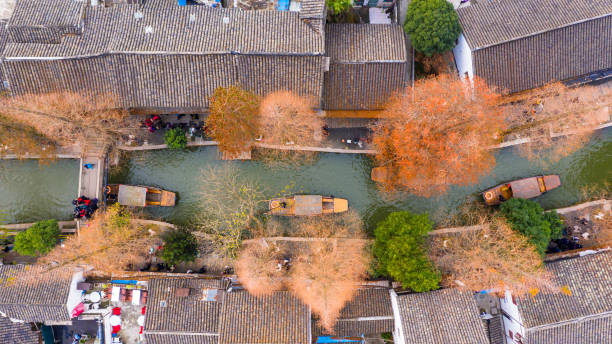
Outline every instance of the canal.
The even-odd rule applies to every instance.
[[[478,197],[478,192],[488,187],[510,180],[541,174],[560,174],[563,186],[537,199],[546,208],[562,207],[578,202],[585,187],[612,182],[612,128],[596,132],[589,145],[556,163],[548,166],[522,158],[514,147],[498,151],[496,167],[491,174],[481,179],[478,184],[466,187],[452,187],[445,196],[424,198],[406,194],[391,199],[380,192],[370,178],[371,160],[368,156],[345,154],[319,154],[313,163],[298,167],[277,166],[273,167],[256,161],[228,162],[217,160],[217,151],[214,146],[182,151],[159,150],[130,153],[123,170],[111,178],[112,182],[155,186],[177,192],[180,198],[176,207],[167,209],[160,208],[147,210],[150,216],[177,223],[184,223],[198,208],[201,190],[206,187],[206,179],[202,177],[211,167],[230,166],[239,170],[242,174],[273,194],[291,185],[294,192],[328,194],[349,199],[350,206],[359,212],[370,226],[391,210],[402,209],[417,212],[429,212],[434,220],[439,220],[471,197]],[[51,217],[69,218],[71,211],[70,202],[76,191],[75,181],[78,173],[78,166],[74,161],[62,160],[48,166],[39,166],[34,162],[0,161],[0,210],[8,213],[8,220],[21,222]]]

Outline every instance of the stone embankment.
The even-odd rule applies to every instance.
[[[253,145],[260,148],[286,150],[317,152],[335,153],[354,154],[367,154],[372,155],[376,153],[376,151],[372,149],[353,149],[311,146],[283,145],[274,145],[257,142]],[[118,146],[119,149],[127,151],[141,151],[165,149],[169,147],[165,144],[151,145],[146,145],[132,146],[124,145]],[[491,149],[500,149],[519,145],[531,142],[532,138],[521,138],[515,140],[504,142],[487,148]],[[197,141],[195,142],[189,142],[186,147],[215,146],[219,144],[215,141]],[[568,132],[550,134],[554,138],[575,134],[575,131],[570,131]],[[605,128],[612,127],[612,121],[597,126],[594,130],[600,130]]]

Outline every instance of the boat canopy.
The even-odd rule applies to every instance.
[[[537,177],[532,177],[510,182],[509,184],[511,185],[513,197],[528,199],[536,197],[542,194],[538,181]]]
[[[314,215],[323,213],[322,204],[322,195],[294,195],[294,215]]]
[[[147,188],[138,186],[124,185],[120,185],[117,199],[120,204],[126,206],[143,207],[147,206],[146,205]]]

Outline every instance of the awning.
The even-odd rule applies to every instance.
[[[118,200],[119,204],[126,206],[145,207],[146,203],[146,199],[147,189],[143,187],[126,185],[119,185]]]

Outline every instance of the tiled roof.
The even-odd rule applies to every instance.
[[[527,329],[527,338],[528,344],[595,344],[612,343],[612,312],[607,315],[599,317],[581,319],[575,322],[564,323],[539,329]]]
[[[326,6],[324,0],[301,0],[301,9],[299,13],[300,18],[313,19],[319,19],[326,20]]]
[[[30,324],[26,323],[15,323],[9,320],[8,318],[0,316],[0,343],[4,343],[9,344],[9,343],[20,344],[39,344],[40,333],[32,330]]]
[[[503,325],[502,320],[502,316],[498,314],[491,319],[483,320],[487,334],[488,338],[489,338],[490,344],[505,344],[505,339]]]
[[[268,296],[256,297],[244,291],[227,293],[222,306],[220,321],[220,333],[219,344],[285,344],[310,343],[310,311],[308,306],[304,304],[296,297],[287,291],[276,292]]]
[[[17,0],[13,14],[9,22],[9,26],[32,26],[55,27],[69,27],[79,25],[81,18],[82,10],[85,1],[73,0]]]
[[[424,293],[417,293],[398,295],[398,304],[405,344],[489,344],[484,325],[479,316],[479,311],[472,293],[459,291],[455,289],[445,289]]]
[[[0,269],[0,312],[9,317],[29,322],[58,321],[70,320],[70,315],[67,308],[67,304],[72,276],[72,271],[59,269],[44,272],[38,271],[35,267],[20,265],[2,265]]]
[[[389,289],[385,288],[363,288],[358,290],[353,299],[347,303],[340,313],[339,319],[334,327],[333,333],[329,333],[320,326],[317,320],[313,321],[313,337],[324,334],[342,336],[358,336],[362,334],[375,334],[393,331],[394,327],[393,311],[390,298]]]
[[[233,8],[212,8],[205,6],[178,6],[175,1],[165,0],[147,0],[144,6],[130,5],[119,5],[108,8],[102,6],[86,8],[83,35],[63,37],[61,44],[54,46],[47,44],[27,44],[21,47],[15,47],[11,43],[5,55],[12,58],[35,56],[79,57],[104,53],[180,53],[207,54],[234,53],[239,54],[324,55],[324,37],[299,18],[299,13],[287,11],[245,11]]]
[[[218,344],[218,336],[195,334],[157,334],[145,333],[146,344]]]
[[[587,21],[529,37],[473,51],[474,73],[485,80],[491,85],[499,87],[506,92],[516,92],[541,86],[553,80],[561,81],[612,68],[612,14],[598,19]],[[502,1],[502,3],[519,3],[515,1]]]
[[[345,319],[364,317],[393,316],[393,311],[390,298],[389,289],[385,288],[362,288],[357,290],[356,294],[351,301],[350,300],[340,312],[340,318]]]
[[[324,110],[382,110],[392,94],[406,86],[409,73],[409,63],[364,63],[356,64],[331,62],[329,70],[324,77],[323,106]]]
[[[101,6],[97,7],[87,7],[86,14],[84,21],[86,27],[80,35],[67,35],[62,37],[60,44],[23,43],[14,41],[8,44],[4,52],[4,56],[11,58],[28,57],[66,57],[93,56],[102,54],[108,51],[112,40],[120,33],[119,24],[121,16],[121,12],[113,8],[108,9]]]
[[[326,55],[330,57],[333,62],[345,62],[349,63],[370,62],[378,62],[382,61],[391,62],[407,62],[406,41],[401,25],[367,24],[327,24],[325,38],[327,50]]]
[[[312,97],[318,100],[322,97],[324,65],[324,37],[298,16],[297,12],[267,11],[244,11],[237,9],[216,9],[203,6],[179,6],[172,0],[147,0],[144,6],[122,4],[111,7],[86,7],[83,34],[62,36],[62,44],[8,43],[4,51],[5,61],[3,69],[13,94],[60,92],[85,92],[95,95],[113,93],[120,104],[127,107],[166,109],[191,109],[201,111],[207,108],[209,98],[216,88],[239,84],[249,90],[261,95],[280,90],[290,90],[301,96]],[[223,24],[225,17],[229,24]]]
[[[517,39],[535,34],[549,31],[591,19],[612,14],[612,2],[597,0],[524,0],[518,1],[497,0],[493,1],[482,1],[477,4],[458,9],[457,13],[465,36],[473,50]],[[573,54],[579,52],[572,49]]]
[[[546,268],[552,272],[554,276],[553,282],[559,286],[567,286],[571,292],[571,296],[560,293],[553,294],[549,293],[539,293],[534,298],[529,297],[519,300],[518,304],[522,319],[526,328],[541,326],[557,323],[571,321],[585,317],[612,313],[612,254],[612,250],[586,256],[556,261],[546,264]],[[580,323],[577,323],[576,327],[580,327]]]
[[[85,5],[84,1],[70,0],[18,0],[16,4],[13,14],[8,23],[8,29],[14,42],[25,42],[29,41],[43,43],[59,43],[62,34],[79,32],[80,29],[83,11]]]
[[[327,24],[326,29],[326,40],[327,54],[330,58],[329,71],[325,74],[323,108],[327,110],[381,110],[394,92],[403,87],[408,79],[408,56],[405,37],[400,25],[366,24]]]
[[[174,334],[189,333],[209,334],[213,335],[218,334],[219,322],[219,312],[224,301],[224,291],[220,291],[218,301],[202,301],[202,289],[226,289],[226,282],[216,279],[152,279],[149,284],[149,298],[147,304],[146,321],[144,331],[148,333],[155,332],[170,332]],[[175,295],[177,288],[190,288],[188,297],[180,297]]]

